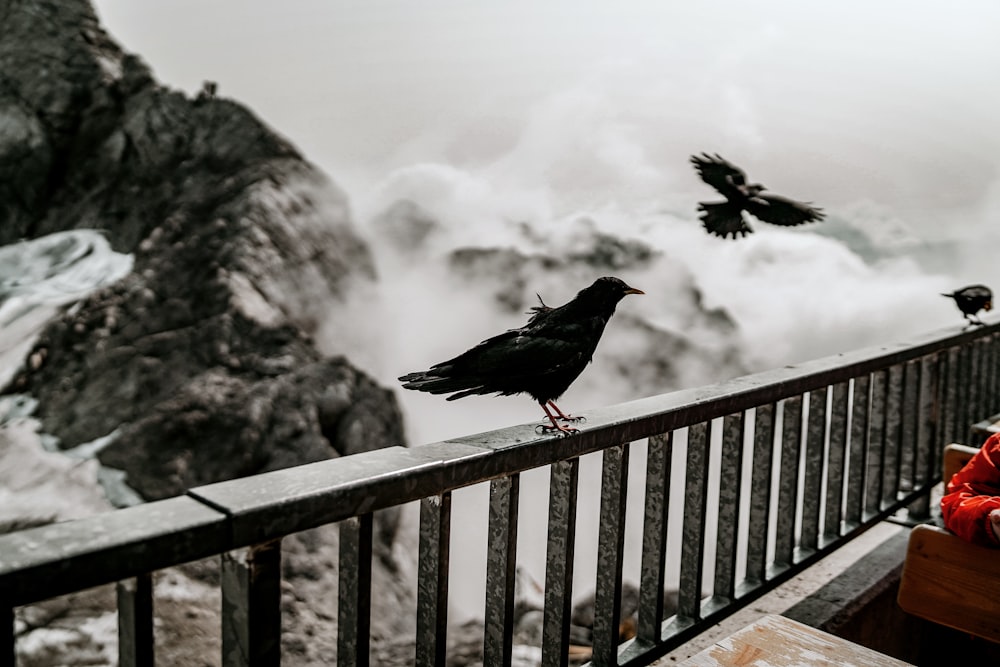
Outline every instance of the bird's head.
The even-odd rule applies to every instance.
[[[578,293],[577,300],[590,304],[600,309],[609,309],[613,313],[616,305],[624,297],[631,294],[645,294],[642,290],[631,287],[623,281],[615,277],[603,277],[598,279],[590,286]]]

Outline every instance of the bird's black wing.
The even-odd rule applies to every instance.
[[[508,331],[488,339],[453,359],[433,366],[427,371],[408,374],[399,378],[405,388],[437,394],[455,393],[447,399],[452,400],[472,395],[496,393],[506,395],[529,391],[532,386],[546,382],[546,376],[561,373],[580,364],[585,352],[572,342],[543,334],[526,327]]]
[[[700,156],[691,156],[690,160],[693,164],[701,179],[727,197],[733,187],[746,186],[746,176],[744,171],[721,157],[717,154],[713,156],[704,153]]]
[[[712,234],[725,238],[730,235],[735,239],[738,235],[745,236],[753,231],[747,224],[743,216],[741,207],[727,202],[719,203],[699,203],[699,210],[702,211],[700,218],[706,231]]]
[[[745,209],[759,219],[769,223],[786,226],[794,226],[810,222],[822,220],[825,216],[821,209],[812,207],[810,204],[796,201],[766,192],[762,192],[749,199]]]

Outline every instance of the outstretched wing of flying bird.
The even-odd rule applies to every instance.
[[[746,210],[760,220],[774,224],[786,226],[794,226],[809,222],[822,220],[825,215],[820,208],[815,208],[808,204],[765,192],[759,192],[748,200]]]
[[[737,204],[733,204],[727,201],[718,203],[699,203],[700,218],[706,231],[712,234],[725,238],[730,235],[735,239],[737,235],[744,236],[754,231],[747,224],[743,216],[741,207]]]
[[[705,153],[700,156],[691,156],[691,161],[701,179],[727,197],[729,192],[735,187],[746,186],[746,175],[743,170],[717,155],[712,156]]]

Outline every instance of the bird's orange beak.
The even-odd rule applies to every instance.
[[[625,291],[626,296],[627,295],[633,294],[642,295],[646,293],[641,290],[636,288],[630,288]]]
[[[992,309],[992,301],[988,301],[984,306],[984,310],[989,311]]]

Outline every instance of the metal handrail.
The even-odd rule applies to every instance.
[[[945,442],[965,439],[968,426],[990,412],[1000,394],[1000,322],[973,329],[936,331],[900,344],[880,346],[590,411],[581,433],[565,438],[537,434],[532,423],[411,448],[394,447],[194,488],[180,497],[0,536],[0,662],[15,650],[12,623],[3,622],[13,608],[103,583],[136,580],[119,586],[123,664],[144,664],[146,630],[150,572],[215,555],[223,555],[223,631],[225,664],[277,664],[280,653],[280,539],[323,524],[341,522],[341,601],[338,625],[341,664],[368,664],[372,512],[418,500],[422,502],[416,658],[419,664],[444,664],[451,491],[487,481],[491,487],[484,665],[510,664],[519,472],[551,466],[543,664],[566,664],[578,459],[602,450],[604,462],[594,633],[593,665],[646,664],[779,584],[881,520],[913,504],[926,515],[928,491],[938,480],[936,453]],[[619,646],[618,623],[629,443],[648,439],[640,603],[637,637]],[[684,479],[682,560],[678,567],[666,563],[672,473]],[[706,507],[718,507],[720,529],[715,550],[715,581],[704,582]],[[716,445],[724,449],[719,498],[708,498],[709,451]],[[669,568],[678,570],[678,611],[664,619],[663,592]],[[673,447],[686,439],[683,471],[670,471]],[[748,502],[749,526],[739,522],[736,509]],[[745,465],[752,472],[748,486],[739,481]],[[746,564],[742,580],[735,579],[737,561]],[[742,531],[746,550],[737,554],[738,531]]]

